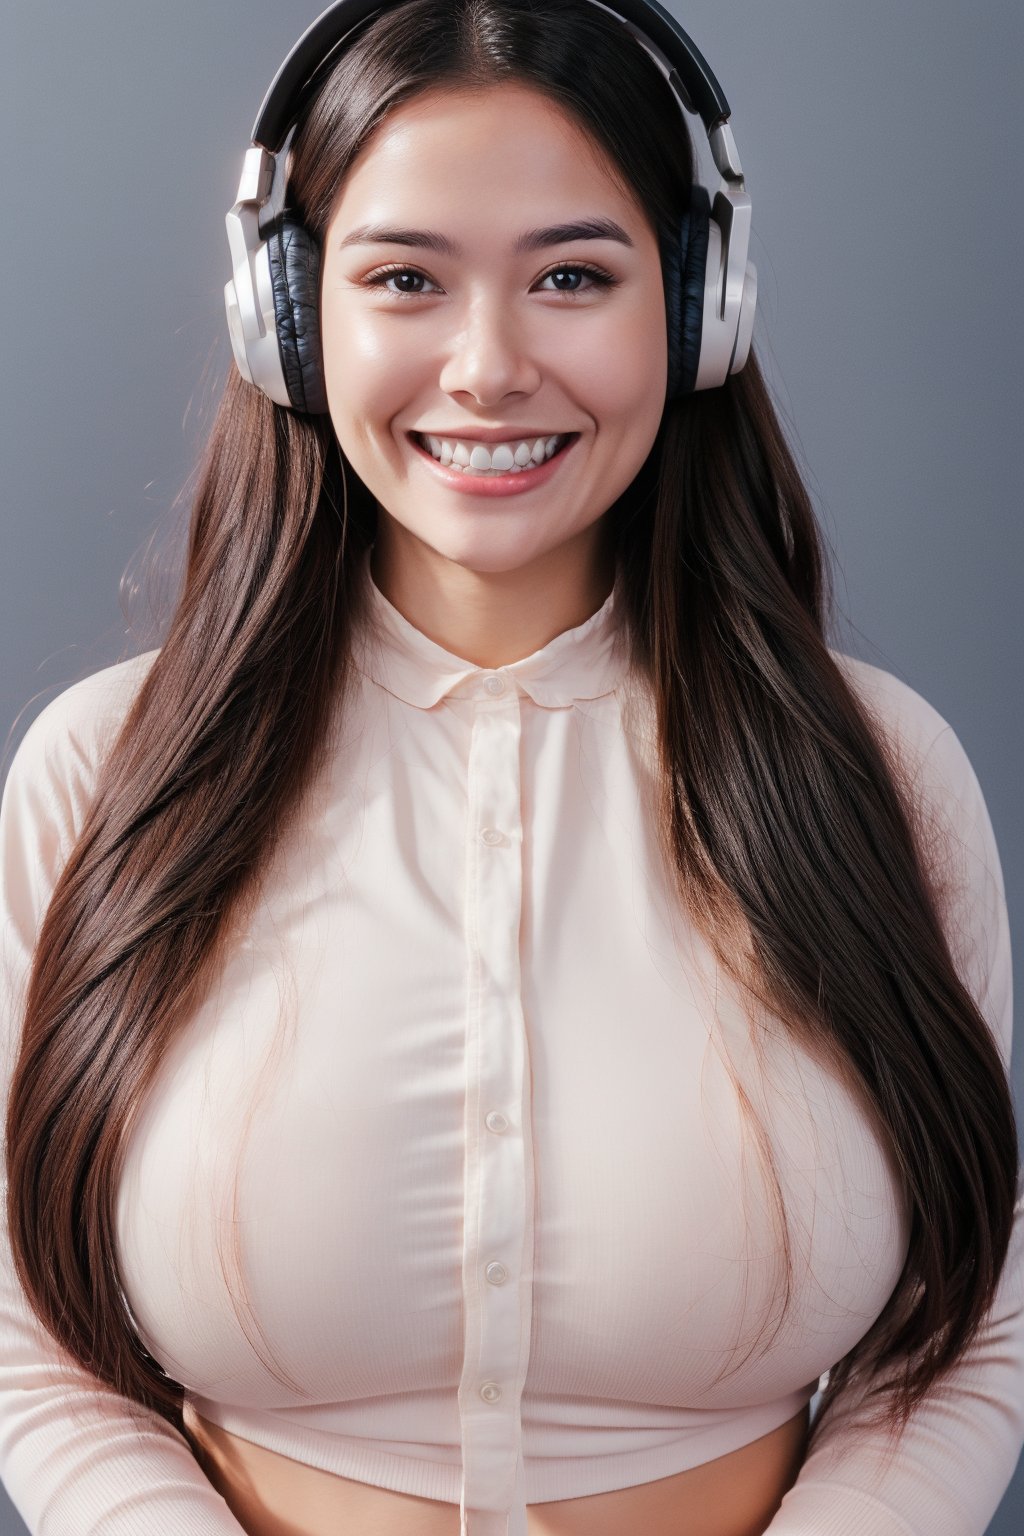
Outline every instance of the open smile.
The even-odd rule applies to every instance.
[[[492,471],[477,472],[454,465],[445,465],[435,458],[416,433],[407,433],[407,437],[421,460],[448,487],[460,492],[477,496],[502,496],[518,494],[540,487],[553,477],[562,463],[570,454],[581,434],[577,433],[568,434],[552,455],[540,464],[496,473]]]

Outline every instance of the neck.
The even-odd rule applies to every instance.
[[[614,558],[600,546],[596,527],[584,531],[589,538],[571,541],[524,565],[490,571],[471,568],[445,556],[402,531],[405,538],[381,537],[383,518],[370,556],[370,574],[379,591],[415,628],[448,651],[474,665],[490,669],[507,665],[534,653],[564,631],[582,624],[602,606],[612,590],[615,576]]]

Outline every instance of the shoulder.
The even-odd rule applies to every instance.
[[[949,722],[920,692],[891,672],[863,660],[830,648],[831,656],[858,697],[872,716],[896,745],[911,750],[916,758],[924,758],[939,735],[950,728]]]
[[[976,773],[964,745],[950,721],[914,687],[883,668],[830,648],[830,653],[859,698],[898,753],[915,787],[921,789],[928,800],[937,801],[950,813],[958,809],[975,820],[984,803]]]
[[[922,852],[933,873],[942,908],[946,933],[957,968],[988,1020],[1001,1047],[1004,1062],[1009,1065],[1012,1036],[1012,976],[1010,934],[1004,879],[995,833],[983,790],[968,752],[952,724],[914,688],[883,669],[832,650],[832,656],[893,745],[907,774],[915,811],[921,818]]]
[[[72,683],[42,708],[26,730],[8,766],[0,799],[0,981],[6,1006],[0,1012],[7,1019],[15,1019],[19,1005],[16,989],[27,977],[34,945],[54,886],[85,821],[105,751],[112,743],[158,652],[154,650],[107,667]],[[5,1051],[14,1035],[4,1029],[0,1051]]]
[[[29,726],[15,754],[15,759],[30,758],[36,766],[67,764],[77,760],[84,766],[94,765],[112,743],[153,664],[160,651],[154,649],[109,665],[71,683],[41,709]]]
[[[101,762],[115,738],[160,650],[154,649],[105,667],[70,684],[40,710],[28,727],[12,757],[4,781],[4,800],[21,799],[30,804],[49,805],[55,813],[64,812],[76,821],[75,812],[81,810],[91,794]]]

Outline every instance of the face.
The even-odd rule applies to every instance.
[[[667,334],[658,242],[641,209],[619,187],[603,153],[555,103],[527,88],[505,85],[481,92],[421,95],[391,113],[350,169],[332,213],[322,253],[321,325],[329,409],[341,450],[379,503],[378,544],[422,562],[454,562],[470,571],[552,577],[594,557],[602,515],[635,477],[652,448],[663,413],[667,381]],[[523,468],[484,480],[441,465],[412,436],[421,432],[462,444],[469,453],[485,436],[511,445],[572,433],[569,444],[539,470]],[[516,248],[530,232],[584,221],[618,226],[591,239],[569,232]],[[386,230],[435,231],[449,243],[445,251],[383,237]],[[373,238],[356,233],[371,224],[381,231]]]

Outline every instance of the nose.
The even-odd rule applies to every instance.
[[[521,323],[498,297],[490,301],[480,300],[473,305],[464,323],[450,341],[439,381],[441,388],[450,394],[469,393],[482,404],[494,402],[513,392],[529,394],[536,390],[542,380],[542,369]]]

